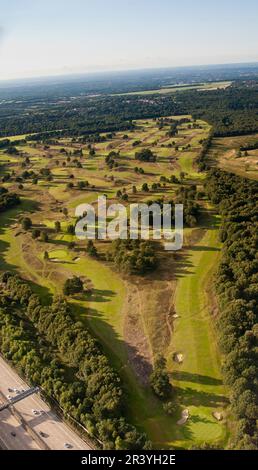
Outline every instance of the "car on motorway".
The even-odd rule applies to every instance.
[[[71,449],[72,447],[73,446],[69,443],[64,443],[64,447],[67,449]]]

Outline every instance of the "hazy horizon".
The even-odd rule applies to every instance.
[[[198,69],[202,70],[207,70],[210,68],[218,68],[223,67],[228,68],[251,66],[258,67],[258,60],[251,62],[250,61],[244,62],[219,63],[201,64],[192,64],[181,66],[154,67],[138,68],[129,68],[113,70],[106,70],[79,72],[61,73],[46,75],[37,75],[33,76],[4,79],[0,78],[0,84],[16,83],[22,83],[23,81],[30,82],[36,82],[52,80],[59,79],[69,80],[82,78],[89,77],[105,77],[105,75],[109,76],[113,75],[116,76],[137,73],[159,72],[163,71],[184,70]]]

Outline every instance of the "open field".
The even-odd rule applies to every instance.
[[[210,151],[210,157],[214,164],[223,170],[235,173],[235,174],[253,179],[258,179],[258,149],[243,151],[239,154],[240,148],[247,145],[251,145],[255,142],[258,142],[258,134],[254,134],[250,135],[233,137],[217,138],[213,139],[212,147]]]
[[[158,89],[131,92],[120,94],[121,95],[140,95],[161,94],[168,94],[185,91],[193,90],[204,91],[208,91],[220,89],[224,89],[230,86],[233,83],[229,81],[224,81],[220,82],[210,82],[199,84],[191,84],[177,85],[165,86]]]
[[[178,281],[175,296],[175,312],[178,317],[174,319],[172,340],[167,352],[173,382],[178,388],[179,401],[183,408],[188,408],[192,418],[188,423],[187,430],[192,439],[196,442],[206,439],[215,442],[226,436],[226,426],[216,421],[212,415],[213,411],[223,411],[227,404],[225,396],[225,389],[221,381],[219,356],[216,345],[216,334],[212,325],[212,318],[216,313],[216,307],[212,302],[212,276],[220,255],[220,245],[218,241],[218,231],[219,219],[208,210],[205,219],[207,229],[201,239],[186,251],[182,266],[184,273]],[[178,364],[175,361],[175,354],[182,354],[182,363]]]
[[[1,269],[15,271],[30,281],[33,288],[47,303],[50,296],[61,293],[65,280],[73,275],[78,275],[91,285],[92,292],[68,300],[73,304],[76,317],[84,322],[99,339],[110,359],[122,377],[127,393],[127,416],[149,435],[155,446],[162,448],[186,448],[197,442],[224,442],[226,438],[225,424],[217,422],[211,413],[225,407],[225,391],[221,382],[218,353],[216,349],[211,315],[213,307],[206,290],[219,257],[217,230],[218,221],[204,200],[199,201],[203,211],[200,227],[186,229],[187,238],[184,249],[176,255],[159,250],[160,264],[156,271],[143,277],[135,276],[123,276],[115,270],[113,264],[105,261],[105,255],[110,243],[103,241],[94,242],[99,254],[97,260],[86,253],[86,244],[67,232],[68,224],[75,224],[75,206],[86,202],[95,204],[98,196],[106,193],[108,204],[119,201],[117,190],[126,192],[129,203],[163,198],[165,202],[175,197],[178,185],[169,180],[172,175],[183,179],[184,185],[196,184],[201,191],[204,175],[197,172],[194,161],[202,147],[201,143],[208,135],[211,126],[201,121],[194,122],[188,115],[189,122],[180,124],[178,134],[172,137],[167,134],[171,124],[150,119],[134,121],[135,129],[116,133],[111,136],[101,135],[101,140],[90,145],[96,153],[91,155],[89,146],[77,139],[63,138],[47,144],[30,142],[17,146],[20,155],[8,155],[2,150],[0,154],[1,174],[14,172],[18,177],[26,170],[39,174],[37,184],[30,178],[24,178],[20,189],[18,181],[7,181],[3,184],[6,188],[19,192],[23,199],[20,206],[1,215],[0,242]],[[154,357],[159,351],[167,357],[171,380],[177,392],[178,411],[174,417],[165,413],[161,403],[152,393],[148,381]],[[31,217],[33,228],[48,232],[49,238],[47,243],[32,238],[31,232],[22,230],[20,220],[25,215]],[[146,148],[152,150],[157,157],[156,162],[137,161],[134,153]],[[190,409],[190,418],[185,426],[177,425],[183,406]],[[115,165],[109,168],[104,159],[111,151],[115,152]],[[171,358],[176,351],[183,353],[184,361],[180,366]],[[57,233],[53,228],[56,221],[61,222],[61,231]],[[43,176],[44,169],[51,170],[50,180]],[[84,189],[78,189],[78,182],[88,182]],[[142,188],[142,183],[147,183],[150,190],[145,193]],[[179,318],[174,322],[172,314],[178,314]],[[46,250],[49,259],[43,259]],[[152,190],[153,183],[160,184]],[[26,166],[20,165],[26,158]],[[143,172],[134,171],[137,166]],[[136,185],[136,193],[131,189]]]

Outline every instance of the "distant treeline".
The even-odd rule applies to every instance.
[[[223,367],[224,382],[230,387],[230,398],[232,411],[236,419],[235,441],[234,445],[238,449],[258,449],[258,433],[257,429],[258,407],[258,297],[258,261],[257,257],[258,237],[258,183],[235,175],[217,170],[212,170],[207,178],[206,185],[207,192],[212,202],[216,204],[222,217],[220,236],[223,243],[222,257],[216,279],[217,289],[220,307],[220,314],[216,324],[220,340],[221,349],[224,354]]]
[[[88,141],[87,137],[97,136],[99,132],[104,133],[110,133],[134,129],[134,125],[129,121],[121,121],[113,122],[111,119],[110,121],[106,120],[108,121],[90,122],[84,123],[84,126],[76,127],[71,128],[73,129],[68,128],[61,130],[46,131],[26,136],[26,141],[44,141],[52,138],[69,137],[82,137],[82,141]]]
[[[47,99],[39,108],[33,109],[33,97],[29,102],[24,99],[19,102],[5,103],[1,104],[0,117],[0,136],[15,135],[40,132],[40,136],[51,131],[57,131],[57,135],[81,136],[98,132],[109,132],[130,129],[132,120],[186,114],[191,114],[196,118],[200,118],[212,124],[215,136],[233,136],[258,132],[258,82],[244,82],[227,88],[210,91],[199,91],[195,90],[179,91],[170,95],[155,94],[151,95],[100,95],[93,97],[82,97],[77,99],[75,103],[72,99],[64,102]],[[171,132],[175,132],[172,127]]]

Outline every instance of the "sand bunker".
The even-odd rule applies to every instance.
[[[213,412],[212,414],[215,419],[219,421],[223,420],[223,414],[220,412]]]
[[[75,262],[79,261],[80,259],[80,257],[76,257],[72,260]]]
[[[179,318],[179,315],[175,314],[171,317],[175,319]]]
[[[189,411],[190,410],[186,409],[182,411],[182,415],[181,419],[177,421],[178,426],[179,425],[182,425],[186,423],[189,418]]]
[[[184,360],[183,354],[179,353],[175,353],[173,356],[173,360],[178,363],[180,364],[183,363],[183,358]]]

